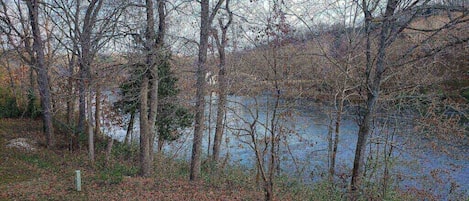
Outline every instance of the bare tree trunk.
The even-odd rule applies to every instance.
[[[66,104],[67,106],[67,124],[69,124],[69,125],[74,121],[72,121],[74,113],[74,106],[75,102],[74,91],[74,80],[73,75],[75,64],[76,57],[72,52],[72,58],[70,58],[69,65],[69,72],[68,82],[68,89],[67,87],[69,97]]]
[[[164,41],[166,34],[166,15],[165,11],[166,1],[164,0],[157,1],[158,21],[158,32],[156,37],[156,41],[154,41],[154,45],[152,45],[150,57],[157,57],[156,61],[152,59],[148,58],[147,63],[152,63],[151,74],[152,79],[151,82],[152,87],[150,91],[150,96],[151,100],[149,117],[151,121],[149,122],[151,127],[150,136],[150,159],[153,164],[155,154],[154,153],[154,145],[155,139],[158,133],[156,123],[158,108],[159,96],[158,98],[159,81],[158,66],[162,64],[167,59],[167,54],[166,50],[164,46]],[[154,30],[152,27],[152,33],[148,32],[148,36],[147,40],[150,40],[154,38]]]
[[[223,118],[224,120],[225,111],[226,97],[226,93],[225,74],[225,68],[224,64],[220,63],[220,70],[218,75],[219,87],[219,99],[218,99],[216,123],[215,133],[213,147],[213,159],[214,163],[219,164],[220,149],[222,141],[224,129]]]
[[[140,156],[141,176],[147,177],[151,175],[151,169],[150,152],[149,137],[150,139],[149,133],[150,131],[148,119],[148,91],[149,85],[148,87],[149,78],[145,75],[142,82],[140,94],[140,128]]]
[[[145,40],[146,59],[145,70],[140,97],[141,98],[140,107],[140,128],[141,132],[140,141],[140,146],[141,176],[148,177],[153,174],[153,167],[154,155],[153,146],[156,134],[156,121],[158,105],[158,84],[159,80],[158,69],[159,62],[166,58],[166,52],[164,52],[164,38],[166,29],[165,12],[164,10],[166,1],[158,1],[158,13],[159,19],[158,30],[158,34],[155,38],[155,31],[154,24],[155,22],[153,8],[153,0],[146,0],[146,27]]]
[[[362,174],[365,155],[367,138],[370,133],[371,122],[373,115],[370,109],[374,109],[377,99],[378,98],[369,94],[368,93],[369,97],[367,101],[367,110],[359,127],[358,139],[356,148],[355,153],[355,157],[353,165],[351,187],[352,192],[357,193],[361,184],[361,180]]]
[[[221,42],[218,38],[218,33],[214,33],[215,38],[217,43],[217,49],[219,54],[220,64],[219,62],[218,83],[218,96],[219,96],[217,108],[216,127],[213,146],[213,159],[214,163],[218,164],[219,162],[220,148],[222,141],[223,136],[224,128],[223,120],[225,115],[226,93],[226,60],[225,48],[228,41],[226,35],[227,30],[230,25],[232,21],[232,13],[229,8],[230,0],[226,0],[225,5],[226,11],[229,17],[228,22],[223,26],[223,20],[219,18],[219,26],[222,32],[221,38]]]
[[[49,86],[49,79],[46,65],[45,67],[44,45],[42,41],[40,29],[39,24],[39,14],[38,10],[39,4],[38,0],[33,0],[29,1],[26,1],[30,17],[30,22],[34,40],[33,47],[34,51],[36,55],[36,61],[35,65],[38,76],[38,85],[40,94],[41,104],[43,112],[43,120],[47,146],[52,149],[55,145],[55,140],[54,136],[52,119],[51,108],[51,98]]]
[[[27,95],[28,101],[28,105],[27,112],[30,118],[34,118],[36,114],[35,114],[37,111],[35,100],[36,102],[35,86],[37,82],[37,79],[35,73],[35,69],[36,68],[32,67],[28,70],[30,70],[29,75],[29,79],[30,85],[28,91],[28,97]]]
[[[93,118],[92,111],[92,94],[91,90],[89,90],[89,94],[87,96],[87,112],[88,116],[87,125],[88,132],[87,130],[88,136],[88,153],[91,164],[94,164],[95,159],[94,140],[94,136],[92,118]]]
[[[272,201],[273,199],[273,182],[269,180],[267,181],[266,182],[264,186],[265,196],[265,200],[268,201]]]
[[[164,144],[165,141],[161,135],[158,140],[158,153],[161,154],[162,152],[162,151]]]
[[[158,99],[158,89],[159,85],[158,84],[159,80],[158,71],[158,65],[154,65],[152,70],[151,71],[152,78],[151,82],[150,97],[151,98],[149,116],[149,124],[150,128],[149,135],[149,142],[150,150],[149,148],[150,153],[149,153],[151,165],[151,167],[153,167],[154,155],[154,148],[155,138],[157,134],[156,119],[157,115]]]
[[[133,130],[135,119],[135,111],[132,111],[130,115],[131,115],[130,118],[126,133],[125,139],[124,141],[126,144],[131,145]]]
[[[205,77],[206,71],[206,66],[205,66],[207,54],[208,40],[208,32],[210,24],[208,20],[209,20],[209,0],[200,0],[201,8],[201,22],[200,39],[198,59],[197,66],[197,78],[196,85],[197,83],[196,98],[196,108],[195,121],[193,143],[191,160],[190,173],[190,180],[197,180],[200,174],[201,158],[202,139],[204,128],[205,115],[204,114],[204,108],[205,102],[204,97],[206,89]]]
[[[332,165],[332,160],[333,142],[333,112],[331,109],[330,114],[330,120],[327,126],[328,128],[327,140],[328,142],[328,158],[329,172],[328,179],[331,185],[330,186],[332,190],[333,184],[333,174],[331,173]]]
[[[94,135],[97,137],[102,137],[101,134],[101,129],[100,131],[101,125],[100,121],[101,111],[101,92],[100,85],[98,84],[96,84],[96,88],[95,107],[95,122]]]
[[[210,156],[210,150],[212,142],[211,140],[212,138],[212,124],[211,126],[212,120],[212,116],[213,98],[213,90],[212,92],[211,87],[208,88],[210,88],[209,95],[208,116],[208,134],[207,138],[208,142],[207,149],[207,156]],[[213,78],[208,78],[211,79]]]
[[[92,110],[92,94],[90,86],[91,79],[90,70],[91,60],[86,56],[89,56],[89,50],[87,45],[82,45],[82,57],[80,60],[80,67],[79,96],[79,120],[78,131],[77,135],[84,134],[88,134],[88,155],[91,163],[94,163],[94,139],[93,126],[92,117],[93,119]],[[87,126],[87,130],[85,133],[85,122]]]
[[[383,175],[382,192],[382,196],[385,201],[386,201],[388,188],[390,184],[389,180],[390,180],[390,166],[394,145],[393,147],[393,142],[394,136],[396,131],[394,130],[390,135],[387,131],[386,134],[384,148],[384,168]]]
[[[91,0],[87,6],[86,12],[83,20],[82,31],[79,35],[79,40],[75,42],[78,50],[78,43],[81,49],[79,56],[80,78],[78,83],[79,95],[79,113],[78,130],[78,134],[84,133],[84,127],[86,119],[86,110],[85,106],[86,102],[86,94],[90,87],[92,81],[91,72],[91,65],[93,61],[96,51],[94,46],[100,38],[95,38],[93,35],[93,30],[97,23],[97,18],[103,4],[103,0]],[[80,1],[77,1],[77,12],[79,12],[80,6]],[[80,13],[76,13],[76,17],[78,17]],[[88,121],[92,121],[89,118]],[[88,134],[92,134],[89,131]]]
[[[112,149],[114,141],[112,138],[113,137],[108,137],[108,143],[106,149],[106,153],[105,166],[108,167],[109,167],[111,157],[112,153]]]
[[[190,170],[190,180],[197,180],[200,174],[202,146],[202,139],[203,135],[205,118],[204,111],[205,102],[204,97],[206,90],[205,75],[207,71],[206,65],[208,42],[209,31],[211,23],[218,10],[223,2],[223,0],[219,0],[216,6],[213,10],[211,14],[209,8],[210,4],[209,0],[200,0],[201,10],[201,26],[199,43],[199,47],[197,67],[197,79],[196,83],[197,87],[196,94],[196,110],[195,119],[194,134]]]
[[[275,101],[270,124],[271,128],[270,129],[270,150],[268,170],[268,178],[266,183],[266,187],[265,191],[266,195],[265,199],[271,201],[269,200],[274,200],[274,187],[275,171],[277,166],[276,164],[278,161],[278,138],[279,133],[277,133],[277,115],[279,106],[280,96],[280,91],[277,79],[274,82],[276,92]],[[274,51],[274,73],[277,77],[277,69],[276,71],[277,63],[277,54],[274,48]]]
[[[355,152],[354,164],[352,169],[351,190],[351,199],[356,200],[358,199],[364,165],[364,161],[367,139],[371,131],[372,120],[376,112],[376,107],[379,96],[380,86],[385,68],[386,50],[388,45],[387,40],[389,35],[389,31],[391,27],[391,18],[397,8],[398,0],[388,0],[384,17],[384,20],[381,25],[381,31],[379,37],[379,43],[376,62],[374,72],[373,72],[373,62],[371,56],[371,46],[370,37],[371,29],[370,24],[372,19],[371,12],[369,11],[365,0],[363,0],[363,7],[365,15],[365,27],[367,36],[366,47],[366,55],[367,59],[366,68],[366,79],[367,99],[364,113],[362,117],[362,120],[359,126],[358,139]]]
[[[86,107],[85,109],[86,101],[86,89],[85,84],[86,74],[85,70],[82,64],[80,64],[79,77],[78,84],[79,102],[78,111],[79,109],[78,116],[79,114],[78,120],[77,131],[77,135],[83,134],[84,132],[85,123],[86,119]]]
[[[334,177],[335,173],[335,168],[336,158],[338,147],[340,131],[340,126],[342,117],[343,109],[343,98],[344,100],[343,94],[343,92],[339,101],[339,105],[337,111],[336,110],[337,113],[335,123],[334,135],[333,139],[332,144],[331,163],[329,171],[331,177]]]

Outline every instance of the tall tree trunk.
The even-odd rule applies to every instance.
[[[31,40],[27,39],[29,40],[24,40],[24,45],[30,56],[30,61],[29,63],[30,67],[29,71],[30,77],[30,85],[28,91],[27,100],[28,98],[28,105],[27,112],[30,118],[34,118],[36,114],[38,111],[35,103],[36,101],[35,86],[38,81],[36,77],[35,71],[37,74],[37,67],[35,66],[37,62],[37,58],[34,55],[34,50],[35,52],[33,45],[31,44]],[[29,35],[30,33],[31,32],[27,29],[23,30],[24,35]]]
[[[75,99],[74,95],[74,78],[73,78],[75,63],[76,56],[72,53],[72,58],[70,58],[69,65],[69,76],[67,81],[68,83],[68,89],[67,87],[68,92],[68,96],[69,98],[67,100],[67,124],[71,125],[73,121]]]
[[[86,102],[86,94],[89,89],[92,82],[91,71],[91,65],[94,59],[96,52],[96,50],[94,46],[100,38],[92,38],[93,34],[93,30],[97,23],[97,17],[103,4],[103,0],[91,0],[87,6],[86,12],[83,20],[82,31],[79,35],[79,41],[76,41],[75,47],[78,51],[78,45],[80,45],[81,50],[79,56],[80,78],[78,83],[79,97],[79,110],[78,133],[84,133],[84,129],[86,118],[86,110],[85,106]],[[77,1],[77,11],[79,13],[80,5],[80,1]],[[79,15],[78,13],[76,14],[77,20]],[[77,24],[76,28],[79,26]],[[90,119],[87,121],[91,121]]]
[[[38,80],[37,79],[35,75],[35,68],[31,66],[29,74],[30,76],[30,85],[28,91],[28,96],[27,94],[28,101],[27,112],[30,118],[32,118],[36,117],[36,113],[38,112],[36,106],[36,101],[35,86]],[[34,60],[35,62],[35,59]]]
[[[157,129],[156,122],[158,102],[158,89],[159,85],[158,66],[157,64],[154,64],[152,69],[151,70],[151,77],[152,77],[151,81],[150,98],[151,98],[149,116],[149,124],[150,128],[149,135],[149,148],[150,154],[149,152],[150,161],[153,165],[154,157],[154,148],[155,138],[157,134]]]
[[[112,149],[114,141],[115,140],[111,138],[113,137],[108,137],[108,141],[106,149],[105,163],[105,167],[109,167],[112,154]]]
[[[133,130],[135,119],[135,111],[132,111],[130,115],[131,115],[130,118],[126,133],[126,134],[124,142],[125,143],[129,145],[131,145],[132,139]]]
[[[338,108],[336,112],[337,112],[335,123],[334,135],[332,143],[332,150],[331,157],[330,159],[331,163],[329,171],[331,177],[333,178],[335,174],[335,168],[336,158],[338,147],[340,131],[340,126],[342,118],[343,107],[343,103],[344,95],[342,92],[340,97],[339,104]]]
[[[276,92],[274,108],[273,109],[272,116],[270,120],[270,147],[268,171],[268,178],[266,182],[265,200],[274,200],[274,187],[275,171],[277,166],[276,164],[278,161],[278,149],[279,137],[280,133],[277,133],[277,120],[278,122],[277,115],[278,111],[280,102],[280,91],[277,80],[274,80],[274,84]],[[277,56],[276,49],[274,49],[274,64],[274,69],[277,69]],[[277,70],[274,71],[275,76],[277,76]]]
[[[77,134],[77,138],[78,140],[78,135],[83,134],[84,134],[85,123],[86,119],[86,89],[85,83],[86,75],[86,71],[83,66],[83,64],[80,64],[79,77],[78,84],[79,102],[78,111],[79,109],[78,116]]]
[[[209,19],[209,0],[200,0],[201,10],[201,21],[200,40],[197,67],[197,79],[196,83],[197,87],[196,94],[196,108],[195,121],[193,142],[191,159],[190,174],[190,180],[198,180],[200,173],[201,159],[202,137],[203,135],[205,118],[204,111],[205,102],[204,97],[206,89],[205,76],[207,70],[205,65],[207,56],[208,41],[209,27],[210,26]]]
[[[218,99],[216,123],[215,133],[213,147],[213,159],[214,163],[219,164],[220,149],[222,141],[224,129],[223,118],[224,120],[225,110],[226,99],[225,68],[224,60],[222,65],[222,63],[220,63],[220,69],[218,74],[219,88],[219,99]]]
[[[353,196],[356,197],[352,200],[356,200],[358,195],[357,194],[361,184],[362,174],[363,170],[367,139],[370,133],[370,129],[373,116],[373,112],[378,98],[370,93],[368,93],[367,108],[360,125],[358,135],[358,139],[355,151],[355,155],[352,172],[351,188]]]
[[[88,144],[88,154],[91,164],[94,164],[95,159],[94,140],[93,124],[92,117],[93,119],[92,110],[92,94],[91,90],[89,90],[89,94],[87,96],[87,112],[88,118],[87,122]]]
[[[158,69],[159,61],[161,64],[162,59],[167,59],[164,50],[164,39],[166,28],[165,19],[166,15],[164,10],[166,1],[158,1],[157,3],[159,20],[158,27],[158,34],[155,38],[155,30],[154,26],[155,22],[153,8],[153,0],[146,0],[146,27],[145,40],[146,60],[145,69],[140,97],[141,98],[140,107],[140,123],[141,135],[140,139],[141,153],[140,157],[141,163],[141,175],[145,177],[151,176],[153,172],[154,148],[154,144],[156,133],[156,121],[158,105],[158,84],[159,80]]]
[[[101,125],[100,119],[101,115],[101,92],[100,85],[98,84],[96,84],[96,88],[95,107],[95,122],[94,135],[97,137],[104,137],[102,136],[101,135],[101,129],[100,131]]]
[[[79,118],[77,138],[78,140],[78,135],[83,134],[87,134],[88,138],[88,156],[92,164],[94,161],[94,138],[92,116],[93,118],[92,111],[92,94],[90,84],[91,80],[90,69],[91,63],[91,59],[87,56],[89,56],[89,46],[82,44],[82,54],[80,60],[80,69],[79,92]],[[85,131],[85,127],[88,129]]]
[[[159,136],[158,143],[158,153],[161,154],[162,152],[162,151],[164,144],[165,141],[162,136]]]
[[[150,109],[151,127],[151,141],[150,146],[152,155],[151,153],[150,157],[151,161],[154,161],[154,145],[155,139],[158,133],[156,123],[158,108],[159,96],[158,98],[159,80],[158,66],[164,63],[168,58],[166,50],[164,46],[164,42],[166,33],[166,15],[165,10],[166,4],[166,0],[157,0],[158,19],[158,32],[153,46],[152,57],[156,58],[158,59],[152,61],[153,63],[151,70],[152,81],[151,79],[152,88],[150,92],[150,96],[152,101],[150,104],[151,110]],[[155,37],[148,35],[148,39],[152,39]],[[153,33],[154,35],[154,29],[152,29]]]
[[[212,120],[212,116],[213,98],[213,92],[210,88],[209,90],[210,90],[209,94],[208,117],[208,123],[207,121],[208,129],[208,134],[207,138],[208,142],[207,147],[207,156],[210,156],[210,150],[212,143],[211,138],[212,140],[212,124],[211,126]],[[208,78],[211,79],[213,78]]]
[[[140,94],[140,151],[140,156],[141,176],[147,177],[152,174],[151,169],[150,152],[149,137],[150,139],[149,133],[150,131],[148,119],[148,98],[149,78],[145,75],[142,82]]]
[[[375,67],[373,70],[373,62],[371,56],[371,43],[370,39],[371,31],[371,23],[372,17],[365,0],[363,0],[363,7],[365,16],[366,42],[366,79],[367,99],[364,113],[359,127],[358,138],[355,153],[354,163],[352,171],[351,188],[351,199],[356,200],[358,199],[364,165],[364,161],[367,139],[371,131],[372,120],[375,114],[380,91],[380,86],[385,69],[386,49],[389,44],[387,42],[390,32],[392,16],[397,8],[398,0],[388,0],[383,22],[381,24],[381,31],[379,37],[379,43],[377,51],[377,57]]]
[[[34,51],[36,55],[36,61],[35,65],[38,76],[38,84],[40,95],[41,102],[41,106],[43,111],[43,120],[47,146],[52,149],[55,145],[55,140],[54,136],[52,119],[51,108],[51,97],[50,93],[48,71],[45,65],[44,46],[41,35],[39,24],[39,14],[38,10],[39,4],[38,0],[29,0],[31,1],[26,1],[30,17],[30,22],[34,40],[33,47]]]
[[[80,65],[80,83],[79,89],[80,93],[80,102],[79,113],[81,121],[79,119],[79,123],[85,121],[85,116],[81,116],[87,112],[82,112],[81,109],[86,109],[81,105],[86,101],[87,101],[88,109],[88,118],[87,122],[88,126],[88,132],[89,146],[89,156],[92,163],[94,162],[94,134],[92,116],[92,94],[91,87],[93,80],[91,74],[91,69],[92,63],[94,59],[96,50],[93,46],[95,43],[95,38],[92,38],[94,28],[97,23],[97,16],[103,4],[103,0],[91,0],[86,10],[85,16],[84,16],[82,32],[79,39],[79,42],[81,46]],[[85,100],[88,92],[88,99],[90,100]],[[85,126],[80,124],[78,127],[82,126]],[[83,103],[81,101],[83,97]]]
[[[216,129],[214,138],[213,151],[213,161],[218,165],[219,162],[220,150],[221,145],[223,136],[224,128],[223,120],[225,115],[226,93],[226,60],[225,48],[228,41],[226,35],[227,30],[230,25],[232,21],[232,13],[229,8],[230,0],[226,0],[226,10],[228,13],[229,18],[227,23],[223,26],[223,20],[219,18],[219,26],[222,32],[221,31],[222,36],[221,41],[218,39],[218,35],[219,34],[215,33],[215,37],[217,44],[217,51],[218,49],[220,64],[219,62],[218,83],[218,96],[219,96],[217,108]]]
[[[201,24],[199,42],[199,47],[197,67],[197,79],[196,83],[197,87],[196,94],[196,108],[195,121],[193,142],[191,159],[190,172],[190,180],[197,180],[200,175],[201,160],[202,146],[202,140],[204,129],[205,116],[204,114],[205,102],[204,98],[206,91],[205,75],[207,71],[206,66],[207,55],[208,41],[210,25],[220,6],[223,2],[223,0],[219,0],[214,8],[211,14],[209,8],[210,4],[210,0],[200,0],[201,10]]]

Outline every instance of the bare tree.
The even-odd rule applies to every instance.
[[[9,45],[13,47],[21,59],[31,67],[30,76],[30,89],[29,93],[34,96],[34,82],[38,83],[39,92],[41,103],[44,127],[44,131],[46,135],[46,143],[49,148],[53,148],[55,144],[54,132],[52,122],[52,113],[51,98],[48,68],[45,61],[44,44],[40,22],[40,18],[39,7],[42,5],[37,1],[26,1],[26,5],[28,10],[28,17],[25,17],[24,11],[20,2],[12,2],[8,3],[1,0],[1,11],[0,20],[4,26],[0,26],[0,31],[7,37]],[[14,11],[10,9],[13,4],[17,9]],[[33,100],[35,99],[30,99],[29,105],[34,105]],[[13,13],[17,14],[16,19],[12,18]],[[37,78],[35,77],[34,72],[36,72]]]
[[[218,22],[221,30],[221,40],[218,33],[215,29],[212,35],[215,39],[218,53],[219,60],[218,83],[218,96],[216,124],[216,129],[214,138],[213,151],[213,162],[218,164],[219,160],[220,150],[224,129],[223,121],[225,113],[226,95],[227,91],[226,87],[227,83],[226,78],[226,57],[225,48],[227,44],[228,40],[227,35],[227,31],[233,19],[233,14],[230,10],[229,6],[230,4],[230,0],[226,0],[225,5],[226,12],[228,13],[228,20],[224,25],[223,18],[219,18]]]
[[[360,6],[364,15],[365,43],[365,50],[366,59],[364,75],[364,82],[363,91],[365,100],[365,104],[360,113],[360,118],[358,136],[358,141],[356,146],[354,163],[352,172],[351,187],[351,199],[354,200],[358,199],[364,165],[365,153],[365,148],[367,143],[368,137],[372,131],[372,122],[379,106],[378,101],[380,97],[382,82],[390,77],[385,75],[386,70],[394,66],[401,66],[406,63],[416,61],[412,56],[418,60],[432,55],[450,46],[468,41],[467,36],[461,38],[457,37],[452,40],[446,41],[431,49],[424,57],[413,55],[419,47],[432,40],[438,40],[436,37],[440,35],[444,30],[450,29],[456,25],[467,21],[460,14],[452,18],[442,26],[435,29],[423,30],[418,30],[432,32],[423,40],[399,54],[399,59],[392,61],[389,58],[389,49],[404,30],[408,29],[413,30],[411,23],[419,18],[428,9],[440,9],[439,7],[430,5],[428,1],[423,1],[387,0],[384,4],[363,0]],[[464,12],[468,12],[464,7],[451,8]],[[385,6],[379,16],[375,16],[383,4]],[[375,32],[377,35],[377,46],[373,47]],[[442,9],[449,11],[449,7],[443,7]]]
[[[155,124],[158,106],[158,83],[159,79],[158,74],[158,65],[162,63],[166,57],[164,49],[164,38],[166,29],[165,12],[165,0],[158,0],[158,13],[159,19],[157,36],[155,38],[155,30],[154,26],[155,22],[153,8],[153,0],[146,0],[145,8],[146,12],[146,21],[145,42],[144,46],[146,55],[145,68],[141,85],[140,94],[140,151],[141,175],[147,177],[152,175],[153,171],[153,163],[154,153],[153,146],[156,134],[156,129]]]
[[[204,131],[204,127],[205,117],[204,113],[205,103],[206,86],[205,79],[205,75],[207,71],[206,63],[207,57],[208,40],[210,33],[210,27],[214,18],[222,4],[224,0],[218,0],[218,1],[214,8],[210,12],[210,0],[200,0],[201,12],[201,23],[199,41],[199,48],[197,66],[197,79],[196,83],[197,87],[196,94],[196,110],[195,119],[194,134],[192,150],[190,170],[190,180],[195,180],[199,179],[200,173],[201,163],[202,143],[202,139]]]
[[[34,41],[33,44],[33,48],[35,55],[34,61],[35,69],[38,75],[38,85],[40,94],[42,110],[43,110],[43,116],[44,128],[46,136],[47,145],[49,148],[53,148],[55,144],[55,141],[53,129],[51,109],[51,98],[48,73],[47,66],[45,65],[44,46],[41,34],[39,23],[39,0],[32,0],[30,1],[26,1],[28,8],[30,19],[30,23]]]
[[[383,192],[383,198],[389,183],[389,159],[395,145],[392,141],[394,133],[383,133],[380,137],[384,141],[368,140],[374,132],[387,118],[377,119],[379,112],[384,112],[385,106],[393,107],[399,97],[397,93],[407,93],[405,88],[412,84],[414,77],[408,77],[404,74],[417,66],[423,65],[414,62],[431,57],[447,48],[467,41],[467,34],[463,37],[457,27],[467,26],[467,9],[462,6],[441,5],[428,1],[365,1],[345,3],[339,2],[337,6],[326,12],[332,20],[342,26],[334,28],[339,30],[322,30],[310,27],[310,22],[300,15],[296,15],[293,10],[289,10],[310,30],[313,39],[318,41],[319,57],[326,60],[326,66],[331,66],[324,80],[333,91],[331,99],[334,107],[331,111],[330,139],[329,172],[331,176],[335,173],[334,167],[340,130],[340,123],[346,107],[358,105],[357,113],[359,130],[359,137],[352,174],[351,195],[350,199],[358,199],[360,193],[366,193],[361,181],[365,173],[368,179],[374,170],[366,172],[366,164],[370,165],[375,162],[365,163],[366,153],[365,145],[376,146],[384,145]],[[423,80],[429,78],[428,71],[426,75],[420,75],[417,80]],[[312,58],[313,62],[318,62],[319,58]],[[329,52],[335,49],[341,50],[337,52]],[[373,159],[377,161],[377,155],[373,155]],[[334,31],[341,32],[335,35]],[[332,34],[332,39],[327,39]],[[438,20],[432,20],[433,16]],[[447,37],[445,33],[452,36]]]
[[[291,114],[281,100],[285,97],[283,92],[287,89],[285,86],[288,81],[289,73],[291,72],[288,68],[292,65],[287,58],[293,57],[294,51],[288,52],[288,38],[293,31],[286,21],[285,5],[280,1],[274,1],[269,6],[266,16],[255,19],[265,23],[252,28],[255,32],[254,38],[248,38],[258,50],[251,52],[242,57],[247,64],[243,65],[248,69],[243,69],[245,74],[255,75],[256,84],[250,84],[243,83],[244,87],[243,92],[253,96],[253,104],[249,105],[238,103],[246,114],[238,114],[235,110],[231,110],[237,118],[233,122],[240,122],[241,126],[236,128],[228,124],[228,128],[238,133],[240,141],[246,144],[254,151],[254,155],[256,172],[256,181],[262,188],[264,192],[264,200],[275,200],[276,176],[281,172],[281,147],[282,143],[288,146],[286,134],[290,132],[290,128],[282,123]],[[259,101],[257,97],[266,92],[270,95],[264,95],[265,99]],[[256,65],[256,69],[251,67]]]
[[[1,8],[2,16],[1,20],[4,26],[0,26],[2,32],[8,39],[8,43],[6,43],[7,46],[11,46],[17,53],[20,59],[24,62],[29,66],[29,79],[28,100],[28,107],[27,111],[31,117],[34,117],[35,105],[35,88],[37,82],[34,65],[34,52],[32,44],[31,28],[28,24],[29,18],[25,13],[22,2],[6,3],[5,1],[1,1]]]
[[[94,129],[93,125],[92,96],[92,88],[94,87],[99,95],[99,85],[93,86],[93,79],[96,79],[92,72],[92,68],[95,58],[98,53],[116,34],[116,29],[118,20],[127,3],[123,1],[119,1],[111,3],[104,0],[93,0],[84,4],[80,1],[56,0],[48,4],[52,9],[50,14],[55,16],[51,18],[56,25],[66,24],[65,27],[59,25],[59,32],[67,38],[58,41],[72,54],[69,61],[70,76],[72,76],[75,62],[79,67],[78,84],[79,104],[78,108],[79,112],[77,130],[77,134],[85,133],[85,123],[87,123],[88,144],[89,156],[90,160],[94,162],[94,144],[95,132],[99,133],[99,128]],[[95,105],[95,118],[99,119],[101,105]],[[99,100],[94,104],[100,104]],[[86,104],[89,107],[85,108]],[[73,108],[70,105],[69,109]]]

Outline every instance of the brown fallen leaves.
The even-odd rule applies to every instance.
[[[181,179],[175,180],[147,178],[125,178],[123,182],[117,185],[115,185],[105,191],[90,191],[87,197],[91,200],[170,200],[258,200],[263,198],[261,193],[257,192],[247,191],[240,189],[215,189],[201,182],[191,182]]]
[[[40,143],[45,140],[40,132],[41,126],[40,121],[20,119],[0,119],[0,200],[104,200],[108,201],[115,200],[198,200],[260,200],[264,198],[261,191],[253,190],[239,186],[227,185],[215,186],[202,181],[190,182],[188,178],[178,177],[153,178],[125,177],[119,184],[105,184],[99,178],[99,172],[87,164],[86,151],[76,151],[72,153],[66,149],[62,150],[57,149],[52,151],[40,146],[35,153],[14,149],[7,149],[5,145],[9,140],[20,137],[25,137],[36,140]],[[76,169],[82,169],[82,192],[75,191],[74,173]]]

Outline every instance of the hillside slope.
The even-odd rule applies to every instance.
[[[45,140],[40,132],[41,126],[41,121],[25,119],[0,119],[0,200],[247,200],[253,200],[262,199],[263,195],[260,191],[246,189],[234,182],[223,182],[218,186],[204,182],[189,182],[182,172],[180,175],[170,174],[165,176],[159,175],[153,178],[141,178],[135,176],[135,167],[127,161],[114,161],[110,168],[101,167],[99,159],[93,167],[88,164],[85,151],[79,151],[72,153],[66,149],[50,151],[41,145]],[[9,141],[17,138],[27,138],[36,142],[34,151],[7,147]],[[76,169],[82,170],[83,187],[81,193],[75,190],[74,178]],[[180,168],[171,165],[166,162],[166,168]],[[161,172],[171,172],[166,169]]]

